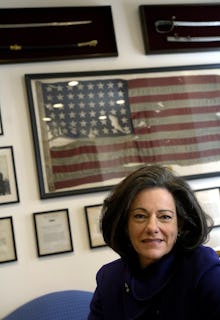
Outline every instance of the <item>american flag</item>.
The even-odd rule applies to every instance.
[[[80,188],[91,183],[105,183],[114,179],[120,179],[144,164],[157,163],[169,165],[185,166],[219,161],[220,157],[220,78],[216,75],[189,75],[183,76],[136,78],[128,80],[116,79],[80,80],[76,86],[69,86],[68,81],[56,82],[48,82],[38,81],[38,92],[42,94],[41,114],[51,120],[45,123],[42,122],[42,130],[46,131],[47,138],[49,142],[49,160],[47,164],[50,168],[49,191],[57,191],[70,188]]]

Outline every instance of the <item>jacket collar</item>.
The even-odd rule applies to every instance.
[[[126,271],[125,282],[125,286],[126,290],[130,292],[135,300],[141,301],[145,301],[150,299],[163,289],[163,288],[169,281],[172,276],[176,252],[174,250],[158,261],[143,269],[139,267],[131,267],[129,264]]]

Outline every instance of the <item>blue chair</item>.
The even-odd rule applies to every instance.
[[[87,291],[75,290],[66,290],[62,291],[58,291],[43,295],[27,302],[19,307],[9,314],[1,320],[68,320],[86,320],[88,316],[89,311],[89,307],[92,296],[92,292]]]

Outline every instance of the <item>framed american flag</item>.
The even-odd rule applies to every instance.
[[[169,166],[187,179],[195,179],[220,175],[220,134],[219,130],[220,122],[220,65],[199,65],[195,66],[167,67],[161,68],[117,70],[39,74],[29,74],[25,76],[39,183],[40,197],[45,198],[108,190],[131,172],[144,165],[157,162]]]

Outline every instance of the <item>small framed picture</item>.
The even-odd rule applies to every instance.
[[[200,204],[206,213],[211,216],[214,222],[214,226],[220,226],[220,192],[219,188],[213,188],[209,189],[201,190],[195,192],[195,194]]]
[[[17,254],[16,249],[14,232],[13,223],[12,217],[1,217],[0,220],[0,263],[12,262],[17,260]]]
[[[44,256],[65,253],[73,251],[73,245],[70,225],[68,209],[60,209],[62,210],[39,212],[34,214],[34,223],[36,238],[37,248],[37,252],[39,257]]]
[[[214,249],[219,252],[220,255],[220,226],[217,226],[213,228],[210,233],[208,241],[205,245],[212,247]]]
[[[3,129],[2,122],[1,113],[1,109],[0,112],[0,135],[3,135]]]
[[[103,238],[102,232],[101,231],[100,222],[102,207],[101,203],[97,205],[87,206],[84,207],[85,209],[86,220],[87,224],[89,240],[90,248],[93,248],[106,246],[106,244]]]
[[[7,146],[5,147],[0,147],[0,205],[19,202],[19,198],[17,182],[15,166],[14,159],[13,151],[13,147],[11,146]]]

